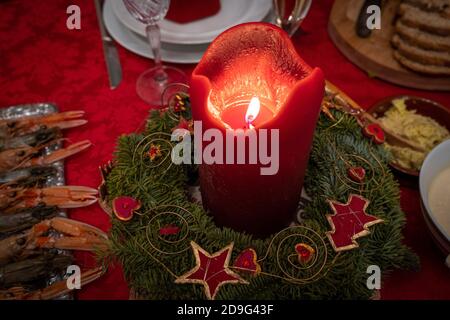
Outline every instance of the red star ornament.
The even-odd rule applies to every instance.
[[[148,155],[151,161],[153,161],[154,160],[162,155],[161,150],[161,149],[160,145],[157,145],[151,144],[150,149],[148,152]]]
[[[333,230],[326,232],[326,234],[336,252],[350,250],[359,246],[355,239],[371,234],[368,227],[384,221],[377,217],[367,214],[365,210],[366,210],[370,202],[362,196],[351,194],[347,203],[345,204],[330,200],[328,201],[334,213],[334,214],[326,216]]]
[[[237,284],[238,283],[249,284],[237,274],[232,271],[228,267],[233,247],[233,243],[211,255],[194,242],[191,240],[191,244],[196,260],[196,266],[191,270],[176,279],[174,283],[187,283],[202,284],[205,289],[205,293],[208,299],[213,300],[221,286],[227,283]]]

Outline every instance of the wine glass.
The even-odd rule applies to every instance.
[[[148,103],[155,106],[161,106],[161,96],[167,86],[173,83],[186,83],[186,75],[179,69],[172,67],[163,65],[161,58],[161,34],[158,22],[164,18],[169,8],[170,0],[122,0],[129,13],[137,20],[146,25],[146,31],[147,37],[153,52],[155,66],[141,74],[137,80],[136,89],[139,96]]]
[[[291,36],[297,31],[307,14],[312,4],[312,0],[296,0],[292,11],[288,16],[286,13],[286,0],[273,0],[275,15],[276,13],[276,24],[284,30]]]

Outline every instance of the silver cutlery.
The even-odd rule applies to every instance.
[[[101,36],[103,46],[104,56],[108,74],[110,86],[111,89],[115,89],[120,83],[122,79],[122,70],[117,49],[115,45],[114,41],[108,32],[105,26],[103,19],[103,0],[95,0],[95,4],[96,10]]]

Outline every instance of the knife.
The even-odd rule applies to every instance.
[[[114,43],[114,41],[109,34],[104,24],[102,11],[103,5],[103,0],[95,0],[95,4],[98,22],[103,46],[104,56],[108,74],[110,86],[111,89],[115,89],[120,83],[122,79],[122,69],[121,67],[117,49]]]
[[[358,19],[356,25],[356,32],[359,37],[365,38],[369,37],[372,31],[372,30],[367,27],[367,21],[370,16],[370,15],[367,11],[368,7],[372,6],[370,5],[375,5],[381,8],[382,2],[381,0],[365,0],[359,14]]]

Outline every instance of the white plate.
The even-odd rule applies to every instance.
[[[450,243],[450,230],[447,226],[448,216],[437,216],[431,209],[429,202],[429,192],[433,181],[439,174],[450,166],[450,140],[443,141],[431,151],[426,157],[420,170],[419,183],[420,195],[427,212],[433,223],[446,238]]]
[[[221,9],[217,14],[206,18],[183,24],[176,23],[168,20],[164,20],[160,22],[161,33],[162,41],[167,43],[180,44],[196,44],[209,43],[221,33],[227,29],[235,25],[247,22],[255,22],[262,21],[268,14],[272,7],[272,0],[221,0]],[[145,37],[145,25],[133,18],[124,5],[122,0],[106,0],[107,3],[111,2],[115,14],[120,21],[131,30]]]
[[[120,44],[127,49],[139,55],[149,58],[153,58],[152,50],[146,39],[130,30],[120,22],[113,12],[111,1],[106,1],[104,5],[103,16],[104,22],[107,29],[111,36]],[[198,63],[209,45],[208,44],[198,45],[178,45],[166,43],[163,43],[161,53],[163,61],[177,63]]]

